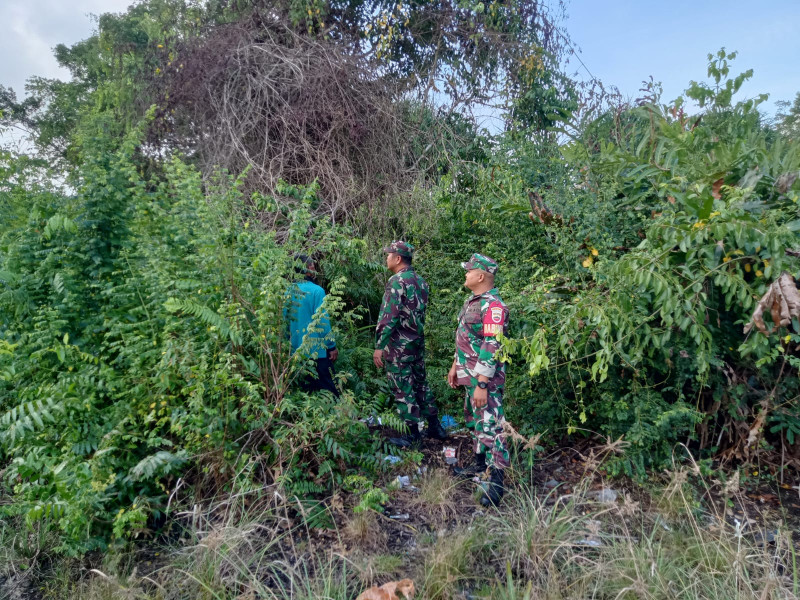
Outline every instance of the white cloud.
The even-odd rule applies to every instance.
[[[53,48],[60,43],[69,45],[88,37],[95,31],[95,23],[90,14],[125,11],[132,0],[75,0],[71,2],[60,0],[2,0],[2,11],[5,18],[4,33],[0,38],[0,56],[5,57],[0,63],[0,84],[14,89],[20,97],[24,95],[24,82],[33,75],[48,77],[69,78],[69,72],[59,67],[53,55]]]

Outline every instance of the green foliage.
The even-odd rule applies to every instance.
[[[797,93],[793,102],[785,101],[779,101],[775,103],[779,110],[776,116],[776,128],[781,134],[794,141],[800,138],[800,92]]]
[[[389,501],[389,496],[380,488],[374,487],[372,481],[360,475],[350,475],[343,481],[343,489],[352,493],[357,494],[359,498],[359,502],[353,509],[356,514],[372,510],[378,512],[383,512],[383,505]]]
[[[170,509],[170,495],[182,486],[196,500],[231,491],[261,494],[267,485],[292,502],[312,526],[330,526],[330,515],[319,497],[341,486],[361,497],[355,511],[380,511],[388,496],[372,482],[390,451],[364,422],[369,416],[402,431],[383,374],[372,367],[372,333],[386,273],[378,249],[390,238],[404,238],[416,245],[415,266],[432,286],[425,333],[429,380],[442,412],[460,416],[464,398],[444,383],[452,360],[455,317],[467,296],[459,263],[479,250],[500,263],[497,285],[511,312],[511,330],[502,347],[507,366],[506,415],[522,435],[602,435],[611,441],[622,438],[627,449],[608,463],[609,472],[640,475],[672,458],[677,440],[706,457],[726,448],[751,457],[750,423],[764,427],[763,444],[796,445],[800,430],[797,405],[800,325],[745,337],[740,329],[769,285],[783,271],[798,274],[797,248],[800,151],[789,113],[775,129],[761,122],[757,99],[739,102],[734,97],[751,73],[729,77],[735,52],[709,55],[709,83],[692,83],[687,93],[704,111],[690,117],[682,104],[661,105],[655,84],[646,103],[609,110],[588,124],[577,122],[578,92],[557,70],[558,44],[540,38],[550,25],[533,3],[418,4],[283,2],[274,16],[259,2],[187,4],[179,0],[147,0],[118,16],[101,16],[96,36],[56,53],[75,78],[68,83],[33,79],[34,100],[18,103],[14,94],[0,88],[1,124],[20,123],[34,131],[41,153],[35,158],[0,153],[0,477],[0,514],[58,534],[58,551],[75,555],[148,534]],[[407,191],[378,180],[379,199],[343,210],[350,224],[333,224],[322,182],[292,180],[243,194],[246,173],[202,172],[177,155],[168,135],[148,146],[155,113],[163,126],[175,117],[164,106],[147,109],[166,69],[181,70],[179,52],[234,23],[264,28],[267,15],[288,22],[301,37],[373,51],[379,65],[363,79],[390,80],[406,95],[396,118],[426,134],[404,146],[399,171],[414,173]],[[297,380],[314,371],[306,342],[293,354],[286,336],[285,310],[296,279],[295,252],[318,257],[328,295],[309,330],[317,331],[324,313],[334,322],[340,397],[297,391]],[[508,101],[507,131],[492,138],[468,118],[411,102],[409,90],[425,96],[431,91],[460,98],[502,93]],[[47,159],[58,156],[67,171],[49,171]],[[360,136],[357,114],[346,138]],[[196,161],[203,151],[182,147]],[[571,132],[560,144],[555,130]],[[370,153],[353,142],[353,153]]]
[[[0,313],[0,459],[4,464],[2,487],[15,503],[2,509],[6,514],[25,514],[29,523],[49,520],[62,531],[60,551],[74,553],[105,547],[109,539],[143,535],[152,519],[165,511],[167,496],[179,477],[206,493],[276,483],[292,494],[303,496],[329,490],[349,468],[370,472],[380,467],[383,449],[359,420],[362,411],[378,409],[346,389],[341,400],[290,391],[296,378],[309,372],[303,349],[291,356],[283,315],[289,287],[296,277],[292,255],[296,250],[331,256],[351,270],[361,263],[358,241],[310,212],[318,188],[283,187],[286,195],[299,201],[287,215],[286,243],[254,226],[253,207],[237,192],[238,181],[223,174],[205,185],[198,172],[177,159],[164,163],[163,170],[143,179],[136,129],[118,146],[102,135],[84,152],[74,197],[10,184],[3,198],[19,216],[2,229]],[[360,315],[346,309],[342,297],[345,278],[330,282],[324,309],[341,328],[354,327]],[[248,456],[271,461],[268,471],[258,470]]]
[[[778,139],[760,123],[753,101],[734,103],[730,99],[750,73],[728,80],[730,55],[723,52],[709,57],[713,85],[693,84],[688,94],[710,110],[699,117],[685,115],[679,106],[646,105],[631,108],[617,120],[626,125],[598,145],[590,127],[590,144],[578,140],[563,147],[564,156],[578,171],[577,194],[550,193],[544,196],[563,219],[548,225],[548,234],[556,241],[557,267],[538,271],[527,293],[527,319],[541,322],[541,329],[509,344],[507,349],[521,351],[535,377],[547,359],[552,371],[537,378],[553,381],[561,398],[554,407],[567,420],[568,432],[588,428],[630,443],[623,470],[643,474],[645,467],[668,458],[675,440],[688,436],[713,451],[708,441],[762,409],[758,390],[773,389],[773,396],[791,398],[797,393],[791,378],[781,378],[781,354],[773,351],[777,335],[741,337],[740,329],[771,282],[784,270],[797,274],[797,260],[783,251],[796,245],[799,189],[792,174],[800,168],[800,147]],[[755,378],[756,388],[733,410],[728,391],[734,369]]]
[[[685,94],[690,98],[698,102],[701,108],[707,107],[711,111],[724,111],[731,108],[733,97],[740,89],[743,83],[752,77],[753,73],[752,69],[748,70],[730,78],[730,63],[737,57],[737,52],[727,53],[723,48],[714,54],[708,54],[708,76],[712,81],[711,85],[701,82],[691,82]],[[756,102],[749,100],[742,103],[738,106],[748,112],[760,102],[766,101],[766,95],[760,95]]]

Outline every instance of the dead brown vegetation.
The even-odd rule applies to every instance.
[[[318,180],[322,205],[316,208],[339,221],[368,200],[377,215],[381,214],[380,199],[393,198],[413,188],[420,175],[419,160],[411,146],[420,146],[420,132],[412,129],[411,120],[403,118],[404,104],[396,102],[402,91],[392,81],[378,76],[375,66],[347,52],[335,43],[299,35],[282,23],[254,17],[247,21],[217,27],[206,37],[187,41],[158,85],[163,94],[162,108],[151,130],[151,143],[190,151],[206,173],[219,166],[234,174],[248,169],[247,187],[272,194],[279,181],[304,185]],[[265,213],[265,219],[276,218]]]

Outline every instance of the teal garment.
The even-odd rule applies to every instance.
[[[289,322],[291,344],[293,353],[298,350],[317,310],[322,306],[325,295],[323,288],[307,279],[292,286],[288,305],[284,315]],[[330,321],[327,314],[323,314],[318,323],[318,330],[310,334],[308,353],[309,358],[323,358],[327,356],[327,350],[335,348],[335,341],[331,339],[325,340],[331,333]]]

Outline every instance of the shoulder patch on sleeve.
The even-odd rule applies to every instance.
[[[483,336],[494,336],[502,332],[505,319],[504,308],[501,302],[494,301],[489,304],[483,319]]]

